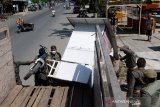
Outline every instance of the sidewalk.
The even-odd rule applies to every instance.
[[[126,30],[124,29],[122,33],[122,31],[118,34],[117,38],[117,42],[118,46],[128,45],[139,57],[141,57],[145,58],[147,63],[146,68],[147,69],[153,69],[157,71],[160,71],[160,31],[159,33],[160,29],[158,27],[155,33],[154,33],[152,37],[152,41],[151,42],[147,41],[147,36],[144,34],[140,34],[139,36],[137,32],[137,35],[135,31],[131,32],[133,30],[129,29],[131,30]],[[120,51],[120,54],[123,54],[123,52],[121,53]]]

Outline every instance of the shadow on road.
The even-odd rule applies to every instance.
[[[147,41],[148,43],[148,40],[142,39],[133,39],[131,40],[143,41]]]
[[[66,26],[70,26],[72,24],[68,23],[60,23],[61,25]]]
[[[69,14],[74,14],[71,12],[67,12],[63,13],[64,15]]]
[[[156,46],[152,47],[148,47],[151,49],[155,51],[160,51],[160,46]]]
[[[49,36],[50,37],[56,35],[56,36],[60,36],[61,38],[66,37],[70,37],[73,30],[71,29],[63,28],[62,30],[52,29],[50,29],[54,32],[47,36]]]
[[[138,30],[133,29],[129,28],[127,28],[117,27],[117,34],[138,34],[139,33]]]

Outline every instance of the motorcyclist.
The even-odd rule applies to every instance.
[[[20,16],[17,20],[17,22],[16,20],[17,26],[19,30],[23,30],[24,29],[23,24],[24,24],[24,20],[23,17]]]
[[[56,12],[54,8],[52,10],[52,16],[55,16],[55,12]]]

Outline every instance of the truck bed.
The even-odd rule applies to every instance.
[[[28,86],[16,85],[13,89],[5,99],[0,105],[0,107],[93,107],[92,100],[93,97],[92,94],[91,90],[87,87],[76,87],[60,86],[53,87],[51,86]]]
[[[31,106],[36,107],[65,107],[66,102],[67,100],[67,96],[69,87],[60,87],[42,86],[24,86],[18,85],[14,87],[14,88],[5,99],[0,106],[3,107],[33,107]]]

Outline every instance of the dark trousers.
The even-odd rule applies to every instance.
[[[24,29],[23,25],[18,24],[18,26],[17,24],[18,30],[23,31]]]
[[[147,29],[146,34],[148,37],[148,41],[151,41],[152,31],[153,30],[148,30]]]

